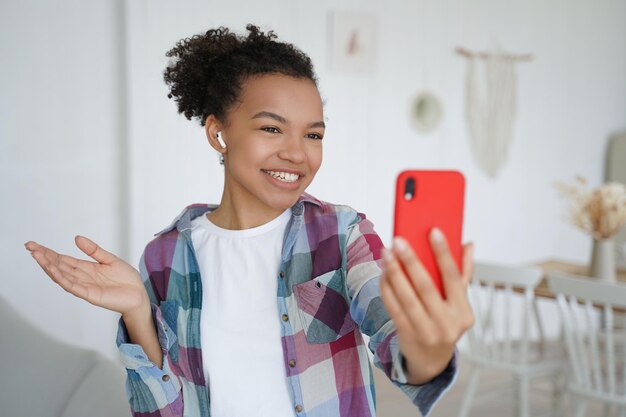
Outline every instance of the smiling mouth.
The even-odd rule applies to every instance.
[[[273,177],[274,178],[286,183],[293,183],[297,181],[300,177],[300,175],[293,173],[283,172],[277,171],[261,170],[265,173]]]

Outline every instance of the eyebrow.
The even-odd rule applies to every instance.
[[[283,124],[289,124],[289,121],[284,117],[272,112],[266,111],[261,111],[253,116],[252,119],[263,118],[270,118],[279,122]],[[323,121],[317,121],[319,122],[314,122],[308,125],[308,128],[325,128],[326,126]]]

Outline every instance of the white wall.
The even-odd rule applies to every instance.
[[[120,22],[114,6],[103,1],[87,4],[65,0],[52,6],[32,1],[0,5],[2,57],[15,65],[3,65],[0,101],[0,192],[4,202],[2,259],[17,276],[5,277],[0,291],[41,325],[66,339],[94,346],[112,345],[114,319],[74,301],[47,281],[20,247],[25,239],[38,239],[64,251],[71,251],[73,233],[84,233],[114,251],[128,245],[127,259],[136,264],[145,243],[188,203],[220,200],[222,170],[199,125],[178,115],[161,77],[166,61],[164,54],[179,39],[223,24],[241,32],[249,21],[274,29],[283,40],[294,42],[310,55],[316,65],[327,118],[324,164],[309,191],[328,201],[350,204],[372,218],[385,242],[390,242],[394,177],[401,168],[456,168],[464,171],[468,179],[465,238],[476,242],[477,259],[522,263],[556,257],[586,262],[590,249],[590,239],[563,221],[565,208],[551,184],[556,180],[568,180],[580,173],[596,184],[603,173],[603,154],[609,135],[626,127],[626,3],[620,0],[542,1],[345,1],[339,6],[330,1],[189,1],[137,0],[125,2],[127,40],[125,64],[127,89],[121,95],[116,44]],[[518,66],[519,92],[518,111],[509,161],[495,181],[486,177],[473,163],[463,114],[465,61],[452,52],[457,45],[484,51],[498,44],[511,53],[533,53],[535,60]],[[329,72],[327,45],[328,12],[336,9],[371,13],[378,17],[378,60],[372,75],[350,76]],[[411,98],[425,88],[441,97],[445,113],[442,126],[433,134],[421,135],[413,131],[407,116]],[[120,198],[117,174],[120,169],[121,148],[133,169],[125,178],[130,189],[129,234],[120,234]],[[95,42],[97,54],[84,49]],[[119,139],[126,133],[129,139],[120,147]],[[120,114],[118,105],[126,105],[128,112]]]
[[[0,294],[41,328],[65,341],[100,350],[112,357],[115,351],[114,334],[116,326],[115,314],[98,309],[67,294],[42,273],[22,245],[28,240],[35,240],[76,257],[80,251],[74,247],[73,238],[76,233],[90,236],[104,247],[118,253],[122,247],[120,230],[119,159],[120,122],[122,118],[118,111],[120,70],[116,47],[118,26],[116,4],[108,0],[84,2],[76,0],[47,1],[22,0],[0,3],[0,144],[0,231],[0,263],[4,265],[0,288]]]

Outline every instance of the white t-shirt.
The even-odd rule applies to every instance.
[[[281,328],[277,302],[277,280],[284,234],[291,215],[290,208],[275,219],[261,226],[243,230],[228,230],[216,226],[204,215],[193,220],[191,236],[202,278],[201,343],[205,376],[209,384],[211,417],[237,417],[242,416],[293,417],[293,408],[288,389],[281,339]]]

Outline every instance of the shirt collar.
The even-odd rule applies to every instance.
[[[165,228],[153,236],[159,236],[168,232],[176,228],[180,233],[191,229],[191,222],[197,217],[215,209],[219,206],[212,204],[193,204],[188,206]],[[320,206],[322,205],[320,200],[307,193],[303,193],[299,198],[292,208],[293,215],[298,216],[303,214],[304,208],[304,203]]]

